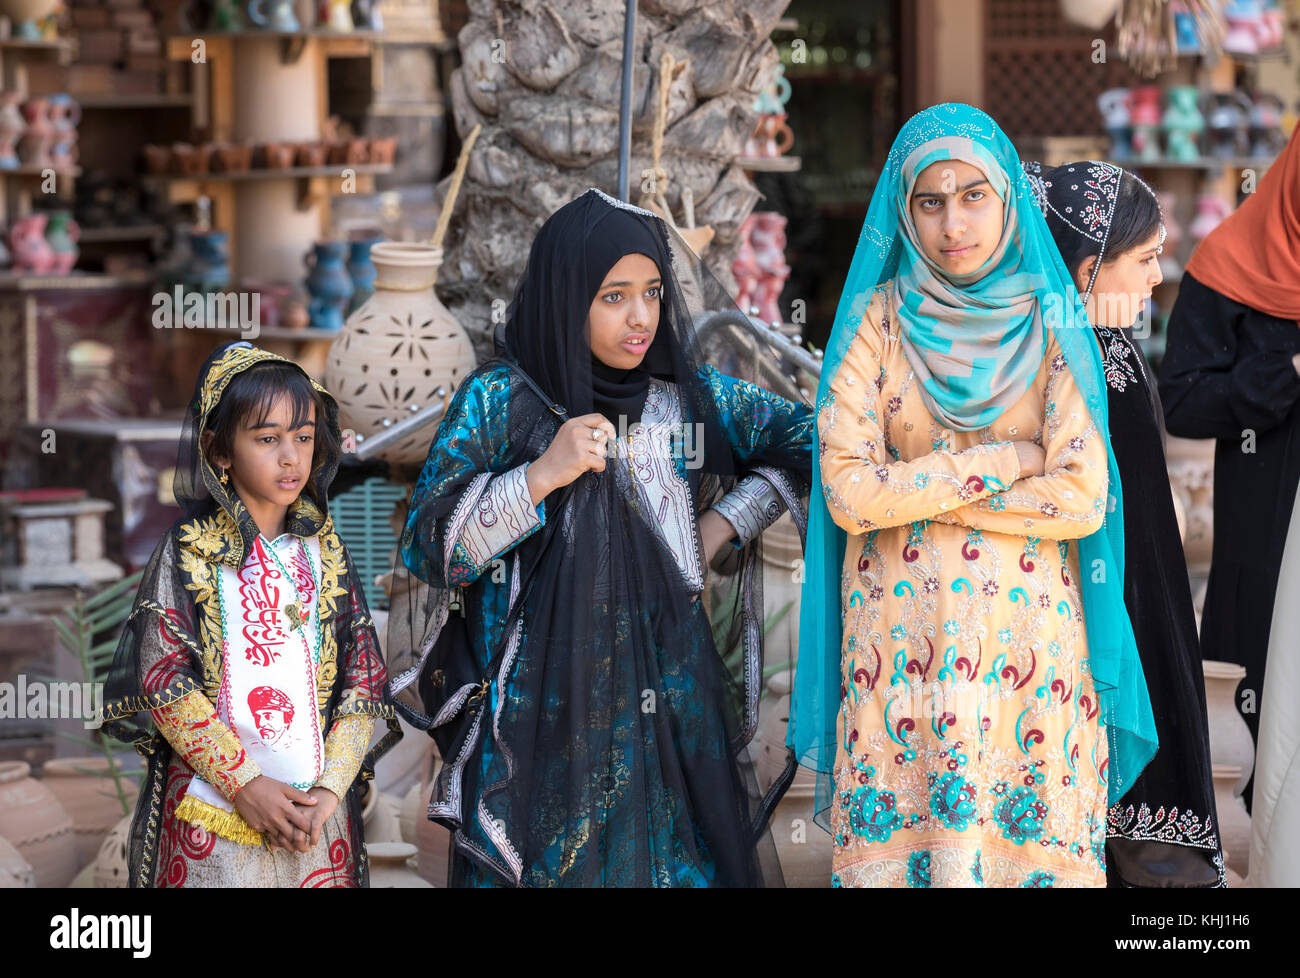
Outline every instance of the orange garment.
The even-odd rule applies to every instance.
[[[1300,321],[1300,126],[1296,128],[1287,145],[1245,202],[1199,244],[1185,270],[1206,286],[1242,304],[1275,317]]]

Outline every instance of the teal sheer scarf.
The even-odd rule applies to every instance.
[[[970,140],[1001,172],[1016,233],[1006,252],[1019,252],[1017,267],[1007,269],[1005,253],[990,273],[1032,279],[1044,327],[1053,332],[1107,449],[1109,477],[1108,510],[1101,529],[1077,542],[1089,662],[1108,735],[1109,757],[1106,773],[1109,803],[1118,802],[1154,755],[1159,742],[1133,631],[1123,599],[1124,549],[1122,488],[1109,437],[1107,397],[1100,355],[1078,293],[1053,242],[1012,143],[986,113],[961,103],[933,106],[910,119],[897,136],[871,202],[838,306],[817,393],[817,411],[823,406],[873,290],[898,278],[901,262],[910,265],[900,219],[905,161],[924,144],[956,138]],[[836,720],[841,706],[842,622],[840,580],[848,535],[832,521],[822,493],[811,493],[800,620],[799,649],[787,739],[802,764],[818,772],[817,810],[827,808],[830,798],[829,776],[836,757]],[[813,486],[822,486],[818,452],[813,452]],[[963,415],[980,417],[980,404],[964,405]],[[954,294],[960,294],[960,283],[948,283]]]

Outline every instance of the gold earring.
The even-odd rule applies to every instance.
[[[222,467],[220,477],[220,482],[224,485],[228,485],[228,474],[227,469],[223,468]]]

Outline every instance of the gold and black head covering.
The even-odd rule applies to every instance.
[[[281,363],[302,372],[325,405],[324,417],[317,421],[327,427],[331,437],[318,440],[312,470],[298,500],[291,506],[286,517],[286,531],[299,536],[313,536],[323,528],[328,512],[327,491],[339,468],[341,458],[338,404],[329,392],[291,361],[244,341],[237,341],[217,349],[201,367],[183,427],[173,485],[175,500],[189,518],[214,516],[221,533],[218,549],[212,550],[215,541],[210,541],[204,556],[240,568],[260,530],[230,484],[224,484],[202,448],[203,434],[231,382],[242,373],[266,363]]]

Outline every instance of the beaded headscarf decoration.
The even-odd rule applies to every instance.
[[[1153,189],[1137,176],[1113,164],[1095,160],[1087,162],[1086,173],[1078,173],[1079,165],[1052,168],[1035,161],[1025,161],[1023,165],[1037,203],[1044,212],[1049,211],[1077,233],[1101,246],[1092,269],[1087,287],[1081,296],[1085,305],[1091,296],[1097,276],[1104,260],[1123,178],[1126,174],[1155,198]],[[1052,202],[1048,192],[1063,180],[1070,180],[1063,212]],[[1162,216],[1159,233],[1159,246],[1162,247],[1168,233]]]

